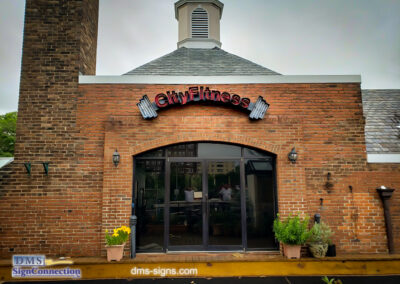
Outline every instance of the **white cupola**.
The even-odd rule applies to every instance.
[[[217,0],[180,0],[175,3],[175,16],[179,23],[179,30],[178,47],[211,49],[215,47],[221,48],[220,35],[220,20],[222,16],[223,7],[223,3]]]

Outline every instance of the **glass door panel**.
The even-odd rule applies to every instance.
[[[202,164],[201,162],[170,162],[170,179],[169,224],[169,246],[199,246],[203,245],[203,209],[203,205]]]
[[[238,161],[209,161],[207,174],[208,182],[208,211],[209,233],[209,238],[208,245],[211,246],[232,246],[242,245],[241,207],[240,180],[240,162]]]
[[[137,245],[138,251],[162,251],[164,244],[164,208],[165,188],[164,184],[165,168],[165,160],[149,160],[138,160],[136,164],[136,199],[137,231]]]
[[[276,192],[275,157],[269,153],[235,145],[216,143],[184,143],[169,146],[144,153],[135,157],[134,174],[135,213],[138,217],[137,232],[137,243],[138,251],[145,252],[207,250],[211,251],[228,250],[253,250],[278,249],[272,229],[273,220],[277,210]]]
[[[247,245],[249,249],[257,249],[262,248],[275,249],[277,244],[276,244],[272,228],[275,215],[275,206],[274,183],[275,176],[274,174],[273,161],[265,159],[263,160],[245,160],[245,181],[246,203],[247,229]]]

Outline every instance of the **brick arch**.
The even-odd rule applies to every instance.
[[[279,145],[275,145],[262,140],[261,139],[253,138],[244,135],[240,135],[229,133],[230,134],[216,133],[193,133],[189,134],[179,134],[174,136],[164,137],[149,141],[147,140],[129,148],[129,154],[132,156],[137,155],[141,153],[159,148],[173,144],[183,143],[188,142],[202,142],[200,141],[231,143],[238,144],[255,148],[272,153],[278,155],[282,153],[282,147]]]

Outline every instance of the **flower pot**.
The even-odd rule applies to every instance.
[[[301,246],[302,245],[293,245],[283,244],[283,248],[284,254],[288,259],[298,259],[300,258]]]
[[[109,262],[112,261],[119,261],[121,260],[123,256],[124,248],[125,244],[121,244],[123,245],[118,245],[106,246],[107,252],[107,259]]]
[[[328,248],[326,256],[329,257],[335,257],[336,255],[336,247],[333,243],[332,245],[329,245]]]
[[[323,242],[319,243],[311,243],[309,246],[309,248],[314,258],[319,258],[325,257],[326,254],[328,249],[328,244],[326,243],[322,243]]]

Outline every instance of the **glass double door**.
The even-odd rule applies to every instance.
[[[242,225],[244,221],[242,211],[244,201],[242,195],[240,160],[215,160],[175,159],[171,158],[167,160],[166,192],[167,201],[165,205],[167,221],[166,246],[169,251],[178,250],[234,250],[243,248],[243,238]]]

